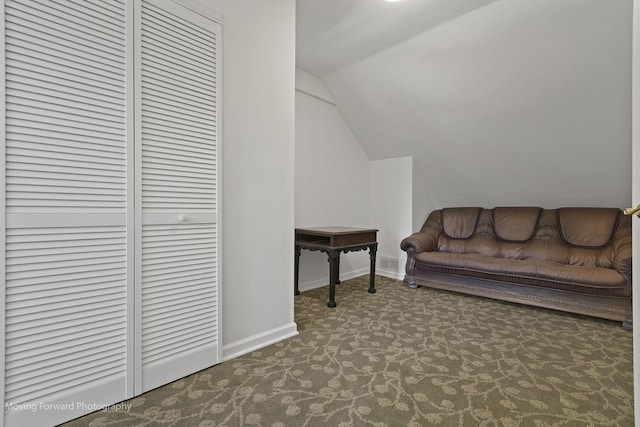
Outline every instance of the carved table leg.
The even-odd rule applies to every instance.
[[[340,278],[340,252],[338,252],[338,254],[336,264],[336,273],[335,282],[336,284],[340,284],[341,283]]]
[[[297,245],[295,246],[294,263],[294,295],[299,295],[300,293],[298,286],[299,284],[299,262],[301,251],[301,247]]]
[[[340,254],[340,252],[335,250],[327,250],[328,259],[330,266],[330,280],[329,301],[326,305],[331,308],[336,307],[335,296],[335,292],[337,265]]]
[[[375,267],[377,247],[377,243],[376,243],[369,246],[370,260],[370,286],[368,290],[369,293],[376,293],[375,284]]]

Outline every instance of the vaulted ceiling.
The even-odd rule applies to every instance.
[[[471,203],[487,206],[520,203],[554,206],[577,204],[604,205],[628,205],[631,191],[631,70],[632,0],[405,0],[393,3],[376,0],[297,0],[297,66],[321,79],[337,103],[337,107],[371,159],[414,156],[414,192],[428,191],[432,205]]]

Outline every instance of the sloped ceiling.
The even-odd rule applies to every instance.
[[[554,207],[567,205],[624,206],[631,200],[631,66],[632,0],[405,0],[393,4],[377,0],[297,0],[297,66],[321,79],[336,101],[337,106],[371,160],[413,155],[415,222],[421,222],[422,211],[448,205],[472,204],[489,207],[504,204],[522,204]]]
[[[386,2],[382,0],[297,0],[296,62],[299,67],[319,77],[323,77],[385,49],[492,2],[497,0],[404,0],[404,4]]]

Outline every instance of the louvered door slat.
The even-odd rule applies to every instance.
[[[32,370],[21,376],[13,378],[17,383],[33,385],[40,382],[57,378],[65,377],[74,373],[77,371],[77,366],[98,361],[101,359],[116,356],[117,358],[117,348],[116,350],[106,351],[102,353],[100,357],[93,355],[93,354],[88,357],[80,358],[75,358],[71,360],[62,361],[57,365],[56,369],[52,369],[50,366],[46,365],[42,368],[32,368]]]
[[[103,146],[97,147],[93,145],[77,143],[73,141],[67,141],[63,144],[54,139],[49,139],[33,137],[29,138],[20,138],[16,135],[13,142],[17,148],[7,147],[13,154],[17,154],[21,150],[29,149],[31,151],[45,152],[50,156],[56,156],[61,159],[68,158],[83,159],[97,151],[100,151],[100,158],[93,160],[103,162],[113,159],[120,161],[125,158],[125,154],[113,147]]]
[[[95,43],[82,45],[82,50],[77,52],[73,55],[64,53],[59,49],[62,47],[59,39],[55,41],[25,33],[18,32],[12,29],[12,24],[6,34],[12,37],[12,42],[10,51],[16,52],[23,48],[25,52],[30,52],[33,57],[40,58],[57,58],[79,64],[90,64],[90,62],[84,61],[81,54],[93,56],[104,57],[105,65],[108,69],[114,69],[110,65],[112,57],[117,56],[117,51],[114,51],[109,45]],[[51,55],[46,55],[41,52],[45,50],[61,56]],[[65,41],[64,47],[72,46],[73,41]],[[19,20],[14,18],[9,22],[18,24]],[[59,63],[58,59],[53,61]]]
[[[126,13],[124,0],[85,1],[5,0],[5,118],[6,122],[4,167],[6,178],[5,201],[6,217],[5,242],[5,401],[12,403],[5,407],[6,425],[52,425],[82,414],[87,411],[20,411],[20,404],[37,406],[41,403],[71,403],[89,399],[94,402],[113,403],[126,398],[127,364],[128,233],[127,226],[127,164]]]
[[[146,156],[146,161],[147,159],[145,173],[150,173],[154,178],[164,176],[170,180],[179,180],[181,177],[183,182],[190,182],[191,179],[196,178],[206,179],[212,182],[216,182],[215,173],[215,169],[207,170],[208,169],[194,171],[194,168],[172,164],[168,162],[156,161],[150,156]]]
[[[181,130],[186,130],[190,129],[201,133],[205,138],[207,137],[216,131],[215,125],[211,123],[205,122],[199,118],[192,118],[185,114],[180,114],[172,113],[168,114],[164,111],[155,112],[153,108],[149,108],[146,117],[148,123],[165,124]]]
[[[174,144],[177,142],[186,148],[191,147],[204,150],[209,152],[209,148],[207,139],[201,139],[185,136],[187,135],[168,135],[162,132],[163,131],[147,125],[143,137],[150,138],[157,142]],[[186,111],[186,108],[182,110]]]
[[[188,22],[183,21],[179,27],[173,25],[172,32],[173,39],[178,39],[182,42],[177,46],[189,45],[194,51],[198,51],[203,55],[207,56],[211,55],[211,51],[205,50],[200,45],[203,41],[208,44],[214,44],[216,37],[207,31],[203,31],[199,26],[193,25]],[[146,9],[146,22],[147,28],[153,28],[160,31],[160,35],[167,24],[171,25],[171,21],[167,19],[167,15],[158,12],[152,8]]]
[[[154,148],[154,152],[152,156],[146,156],[151,157],[169,159],[183,159],[189,162],[201,163],[207,165],[215,164],[216,158],[215,152],[209,150],[201,149],[198,153],[187,150],[179,150],[174,147],[167,146],[159,141],[153,141]],[[215,134],[215,130],[210,129],[207,135]]]
[[[91,73],[92,61],[87,59],[91,52],[74,52],[70,53],[61,46],[58,51],[52,51],[45,46],[38,46],[19,39],[11,39],[7,42],[6,49],[7,58],[14,60],[19,60],[19,58],[26,57],[26,61],[41,61],[51,67],[60,67],[79,74],[83,72]],[[118,71],[117,64],[114,64],[109,56],[102,54],[96,58],[95,65],[101,69],[95,74],[103,75],[109,79],[114,79],[110,74]],[[30,26],[28,22],[15,19],[15,24],[7,27],[14,30],[13,35],[22,28]],[[37,28],[40,23],[35,23],[32,27]],[[52,34],[51,37],[56,37],[56,34]],[[95,52],[102,52],[96,49]],[[10,20],[8,23],[14,24]]]
[[[63,108],[55,108],[55,105],[52,105],[48,108],[42,105],[35,107],[26,105],[25,101],[18,104],[10,104],[9,107],[13,114],[14,118],[21,119],[32,117],[37,113],[48,122],[59,123],[74,123],[80,115],[73,111],[65,112]],[[111,133],[120,134],[121,129],[120,125],[122,117],[110,117],[98,114],[93,114],[87,113],[82,115],[86,124],[101,129],[105,129]]]
[[[5,13],[9,22],[11,16],[19,16],[29,23],[38,23],[34,27],[39,34],[45,34],[53,36],[60,41],[60,45],[65,45],[65,41],[79,39],[71,45],[75,49],[79,49],[90,40],[98,41],[108,37],[123,39],[124,35],[122,28],[122,7],[110,22],[101,18],[106,9],[104,7],[97,10],[81,6],[74,10],[71,6],[76,6],[71,2],[55,2],[58,4],[45,0],[14,0]],[[31,28],[28,24],[24,28]],[[91,31],[96,28],[97,32]]]
[[[7,334],[18,334],[22,335],[26,331],[30,331],[34,333],[40,333],[50,331],[61,328],[74,327],[78,324],[77,319],[82,318],[77,315],[68,315],[63,318],[56,318],[55,321],[38,319],[31,319],[27,321],[19,323],[15,323],[7,326],[6,330]],[[98,324],[104,322],[119,321],[119,316],[116,315],[107,311],[101,311],[93,314],[90,324],[94,323]],[[32,367],[41,364],[45,366],[50,366],[47,361],[41,361],[39,362],[34,362]]]
[[[142,1],[140,78],[142,90],[140,97],[142,146],[139,156],[142,167],[140,200],[142,211],[140,279],[142,283],[141,319],[143,391],[216,363],[219,349],[217,313],[218,290],[217,239],[217,122],[216,63],[217,35],[209,20],[202,26],[192,24],[191,17],[202,23],[202,18],[185,9],[165,8],[168,3],[161,0]]]
[[[107,115],[117,115],[119,104],[111,99],[104,100],[100,100],[95,97],[88,99],[83,98],[81,94],[70,93],[75,89],[71,88],[64,92],[48,90],[38,81],[34,79],[30,84],[23,84],[14,79],[12,86],[7,89],[7,97],[19,95],[21,99],[28,100],[33,100],[39,103],[45,104],[50,107],[57,105],[59,103],[63,104],[61,108],[69,107],[77,109],[79,115],[87,114],[87,112],[92,111]],[[38,67],[38,65],[24,64],[24,66]],[[68,73],[69,77],[73,77],[72,73]],[[13,102],[19,102],[19,100]]]
[[[49,366],[58,364],[74,358],[81,354],[84,355],[88,354],[97,355],[101,354],[95,350],[106,351],[119,350],[122,342],[122,336],[118,336],[118,331],[100,337],[94,336],[92,340],[90,338],[76,344],[71,351],[68,346],[59,346],[56,348],[50,347],[47,353],[48,359],[43,362],[40,356],[41,352],[37,349],[33,350],[23,350],[19,357],[11,356],[7,356],[6,361],[6,368],[26,371],[25,366],[33,367],[45,365]]]
[[[173,105],[161,102],[164,100],[147,96],[145,99],[145,103],[150,111],[152,109],[168,116],[177,117],[188,119],[195,117],[206,120],[208,120],[212,117],[205,112],[201,112],[196,109],[188,109],[184,106],[177,107]]]
[[[207,110],[202,111],[215,112],[215,100],[205,96],[202,93],[195,90],[186,90],[179,88],[174,89],[167,85],[176,83],[168,79],[159,78],[151,73],[144,76],[150,84],[157,85],[165,85],[168,87],[160,93],[156,93],[153,88],[149,88],[148,97],[161,97],[165,94],[170,95],[178,102],[182,103],[188,107],[200,109],[201,108],[206,108]]]
[[[147,31],[147,38],[146,42],[147,54],[153,57],[160,57],[169,54],[167,62],[177,65],[182,63],[187,66],[182,73],[210,75],[215,71],[215,67],[211,65],[204,56],[208,54],[204,53],[199,54],[192,49],[185,51],[180,46],[186,46],[175,42],[173,37],[169,39],[165,34],[154,33],[152,28],[148,27],[144,29]],[[209,57],[215,57],[210,54]]]
[[[165,58],[161,51],[149,50],[145,55],[145,56],[142,60],[142,65],[146,67],[161,67],[164,71],[168,72],[177,77],[185,77],[199,84],[206,86],[213,84],[215,84],[215,77],[192,72],[192,70],[185,69],[185,67],[179,61]],[[193,111],[197,111],[197,107],[196,109]]]
[[[68,0],[69,7],[75,7],[80,6],[86,11],[92,10],[95,14],[94,16],[104,17],[111,20],[111,22],[120,22],[120,18],[122,11],[122,7],[120,3],[112,2],[106,2],[102,0]]]
[[[61,106],[59,98],[47,97],[43,96],[42,93],[25,93],[18,99],[14,98],[12,106],[15,110],[32,112],[30,109],[35,107],[44,111],[55,112],[59,114],[71,114],[75,116],[89,117],[107,122],[120,122],[124,116],[123,112],[114,111],[113,109],[102,109],[90,104],[85,104],[80,106],[68,100]],[[23,76],[27,76],[31,73],[25,70],[20,70]],[[87,81],[79,83],[89,85],[94,83]],[[48,72],[53,79],[56,79],[50,69]]]
[[[208,161],[216,161],[216,154],[210,150],[207,146],[201,147],[190,145],[180,144],[180,149],[177,149],[173,143],[173,145],[156,137],[154,143],[157,153],[168,153],[200,159],[205,159]],[[170,112],[165,112],[165,114],[173,114]]]

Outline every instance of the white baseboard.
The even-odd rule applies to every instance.
[[[376,275],[378,275],[393,279],[402,280],[404,279],[405,273],[386,269],[377,267],[379,268],[376,268]]]
[[[223,361],[229,360],[278,342],[294,336],[298,335],[297,324],[294,322],[262,333],[257,334],[235,342],[223,345],[222,357]]]
[[[328,278],[321,279],[303,283],[299,283],[299,288],[300,292],[303,292],[328,285]],[[404,280],[404,272],[400,272],[376,267],[376,275],[378,275],[393,279]],[[369,267],[340,274],[340,280],[342,281],[369,274]]]
[[[302,292],[310,290],[329,285],[329,277],[316,280],[302,283],[300,283],[298,288],[300,292]],[[340,281],[351,279],[357,277],[364,275],[369,274],[369,268],[360,269],[343,273],[342,271],[340,274]]]
[[[297,326],[294,321],[291,324],[285,325],[275,329],[251,336],[233,343],[223,345],[222,356],[222,361],[229,360],[251,352],[294,336],[298,335]],[[302,292],[328,285],[328,279],[326,278],[299,284],[299,290]],[[369,274],[369,267],[339,274],[342,281]],[[380,268],[376,268],[377,275],[400,280],[404,279],[404,273]]]

